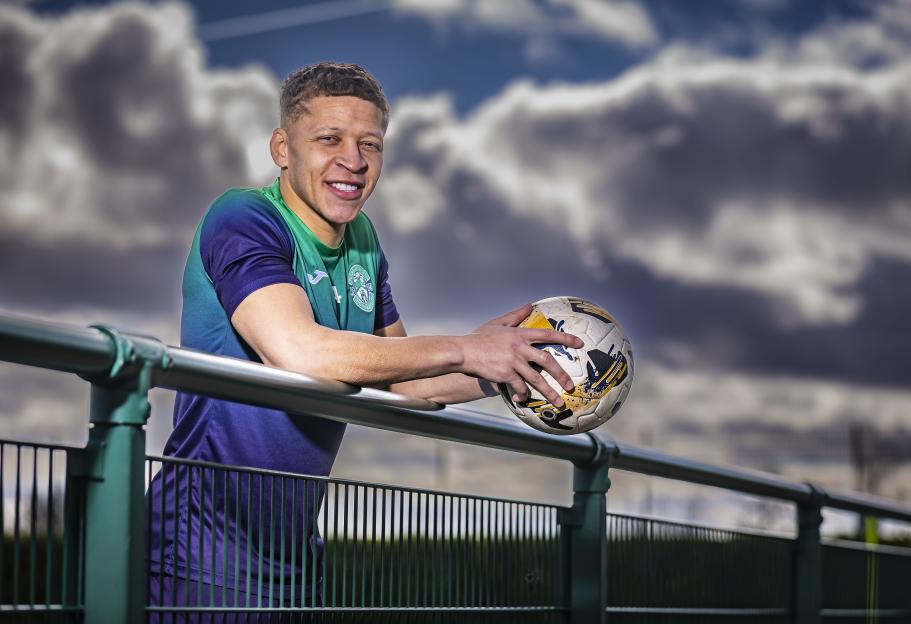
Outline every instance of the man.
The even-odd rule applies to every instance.
[[[466,336],[408,337],[392,298],[386,261],[372,224],[361,210],[380,178],[389,107],[378,83],[362,67],[324,62],[292,73],[281,88],[281,125],[270,138],[271,156],[281,172],[273,185],[260,189],[232,190],[216,200],[201,221],[187,263],[183,284],[182,345],[197,349],[261,362],[267,365],[453,404],[492,394],[492,384],[507,384],[516,400],[525,400],[530,384],[560,407],[563,401],[538,372],[543,368],[569,390],[573,383],[552,356],[532,343],[555,343],[579,348],[579,338],[550,330],[516,328],[531,310],[527,305],[491,321]],[[150,486],[150,605],[204,605],[254,606],[305,606],[319,603],[319,574],[309,571],[322,553],[312,519],[324,491],[316,481],[277,479],[264,474],[228,474],[211,468],[166,465]],[[181,393],[175,405],[174,430],[166,445],[165,454],[211,462],[317,476],[328,475],[342,439],[345,424]],[[279,525],[290,534],[283,547],[273,534]],[[299,553],[291,547],[291,534],[310,547]],[[288,585],[293,578],[300,586],[292,599]]]

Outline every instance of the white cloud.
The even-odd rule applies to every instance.
[[[551,4],[558,7],[568,7],[573,11],[580,29],[634,49],[645,47],[655,44],[658,40],[657,30],[649,15],[640,3],[631,1],[587,0],[550,0]]]
[[[173,323],[179,298],[180,272],[195,226],[205,207],[228,187],[263,184],[276,170],[269,156],[267,141],[277,117],[278,81],[268,70],[252,67],[233,70],[207,70],[188,9],[179,4],[148,5],[121,3],[106,8],[76,9],[52,18],[9,7],[0,7],[0,78],[11,96],[0,99],[0,182],[5,190],[0,203],[0,243],[6,252],[0,268],[5,306],[47,314],[88,308],[141,309],[150,327],[164,312]]]
[[[450,25],[535,36],[589,36],[633,49],[642,49],[656,44],[658,40],[657,28],[646,10],[641,4],[632,0],[546,0],[542,2],[531,0],[512,0],[493,2],[481,0],[447,0],[427,2],[416,0],[394,0],[393,7],[401,13],[420,16],[443,28]],[[539,44],[535,49],[539,52],[543,50]]]
[[[413,100],[398,102],[392,125],[408,130],[389,140],[390,169],[416,166],[451,199],[451,218],[456,221],[472,196],[559,232],[568,234],[591,266],[599,265],[597,257],[633,260],[658,275],[685,283],[746,289],[778,301],[782,321],[790,326],[849,323],[864,309],[856,287],[875,257],[911,263],[911,178],[907,177],[911,129],[911,47],[896,24],[879,19],[825,26],[794,43],[771,42],[753,58],[736,58],[683,46],[673,46],[614,80],[597,84],[540,86],[520,80],[461,120],[439,97],[430,105]],[[377,212],[399,204],[387,193],[377,200]],[[864,50],[844,44],[858,38],[858,33],[868,33]],[[873,68],[860,61],[876,52],[882,62]]]
[[[158,246],[193,224],[203,206],[227,186],[264,181],[266,174],[263,150],[277,114],[277,82],[270,73],[256,68],[211,73],[204,68],[202,51],[193,36],[191,15],[182,5],[168,4],[153,7],[126,3],[103,9],[75,9],[58,18],[43,18],[12,7],[0,10],[4,55],[0,68],[4,78],[12,77],[17,109],[6,113],[0,124],[0,169],[6,192],[0,207],[0,223],[6,233],[49,242],[82,241],[100,247]]]
[[[392,227],[400,234],[409,234],[429,226],[435,217],[445,210],[446,200],[437,188],[433,180],[425,176],[414,168],[402,167],[384,176],[382,185],[377,188],[378,196],[386,198],[385,202],[392,207],[387,214]]]

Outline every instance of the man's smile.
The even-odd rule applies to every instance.
[[[362,194],[362,189],[364,185],[362,183],[354,182],[332,181],[334,182],[325,182],[333,194],[342,199],[347,200],[355,200],[360,198]]]

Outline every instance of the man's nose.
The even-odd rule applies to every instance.
[[[368,164],[361,153],[359,145],[355,142],[346,142],[341,145],[341,150],[336,159],[339,164],[353,173],[363,173],[367,168]]]

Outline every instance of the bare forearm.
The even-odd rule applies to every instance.
[[[465,336],[442,336],[406,337],[401,319],[376,331],[377,335],[330,329],[316,323],[306,293],[298,285],[279,283],[260,288],[246,297],[234,311],[230,320],[238,333],[266,364],[319,377],[329,377],[361,386],[385,387],[415,380],[422,381],[395,388],[400,391],[446,403],[470,400],[491,394],[492,387],[484,390],[477,380],[482,379],[503,384],[517,397],[527,397],[530,384],[559,407],[563,399],[538,371],[546,370],[566,388],[571,389],[572,381],[552,356],[531,345],[543,343],[579,348],[583,344],[579,338],[553,330],[515,327],[533,310],[529,303],[489,322]]]
[[[462,374],[454,373],[436,377],[419,379],[392,384],[388,390],[397,393],[426,399],[443,404],[461,403],[495,395],[496,391],[489,382]]]
[[[314,332],[312,327],[310,332],[300,333],[294,343],[261,353],[265,364],[312,375],[333,378],[360,386],[388,386],[399,382],[443,375],[459,370],[461,363],[461,351],[456,337],[427,336],[407,337],[382,337],[361,333],[320,328]]]

